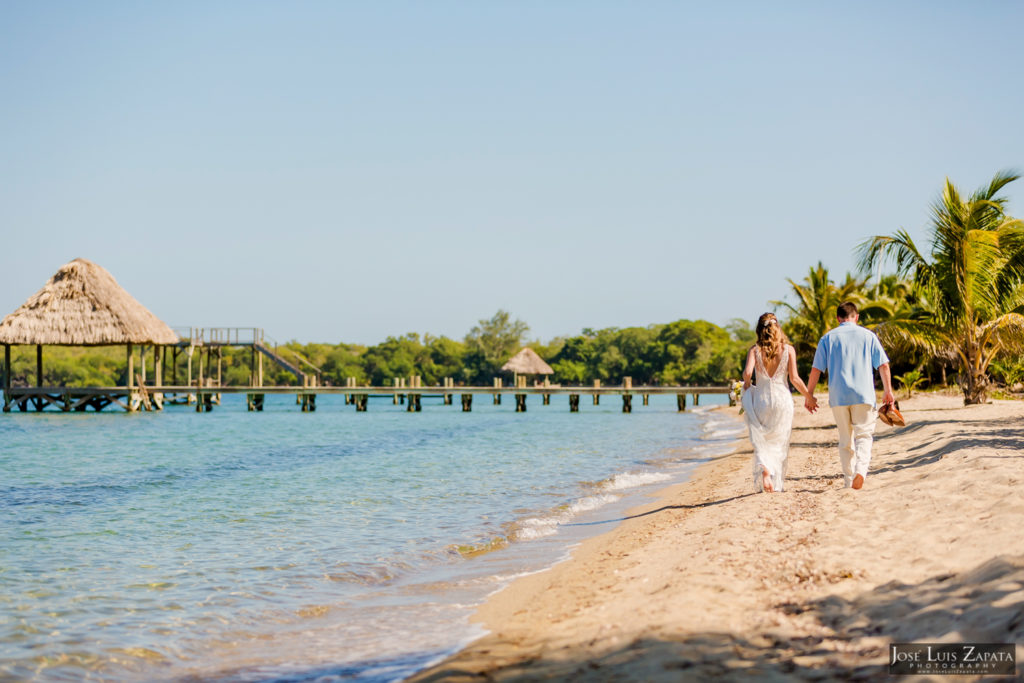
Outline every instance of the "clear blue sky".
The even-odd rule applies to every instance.
[[[501,307],[530,324],[533,338],[577,333],[584,327],[645,325],[685,318],[753,320],[820,259],[839,276],[854,266],[853,247],[867,236],[906,228],[923,240],[928,208],[948,176],[966,192],[983,185],[1001,168],[1024,168],[1024,130],[1020,40],[1024,4],[1015,2],[428,2],[2,2],[0,9],[0,316],[13,311],[63,263],[80,256],[104,265],[130,293],[172,326],[260,326],[278,340],[375,343],[410,330],[459,337]],[[1024,212],[1024,179],[1010,186],[1011,214]]]

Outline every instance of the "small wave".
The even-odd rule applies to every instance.
[[[728,428],[709,429],[705,434],[705,439],[713,440],[720,439],[732,439],[741,436],[745,431],[745,429],[741,427],[730,427]]]
[[[589,496],[576,500],[565,509],[570,517],[578,514],[596,509],[605,505],[619,500],[621,496],[610,494],[598,494],[600,495]]]
[[[517,540],[530,540],[552,535],[556,533],[559,522],[556,518],[549,517],[547,518],[532,518],[521,520],[518,524],[512,535]]]
[[[620,496],[608,493],[604,493],[580,498],[561,508],[552,516],[527,518],[519,521],[514,525],[509,537],[515,540],[527,540],[545,537],[556,533],[559,526],[566,523],[579,514],[590,511],[619,500]]]
[[[707,458],[728,454],[734,451],[735,447],[731,441],[727,442],[718,441],[716,442],[709,442],[694,448],[694,452],[698,457],[698,459]]]
[[[608,491],[614,491],[638,487],[650,484],[666,481],[672,478],[669,474],[662,472],[637,472],[635,473],[622,473],[614,476],[602,484],[601,489]]]

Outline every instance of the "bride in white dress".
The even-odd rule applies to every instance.
[[[794,400],[788,385],[790,381],[805,398],[808,394],[806,385],[798,375],[795,351],[783,332],[774,313],[764,313],[758,320],[756,329],[757,341],[748,353],[744,373],[742,404],[754,451],[753,462],[753,474],[755,489],[760,492],[783,491],[794,408]],[[756,372],[756,385],[752,385],[751,378]]]

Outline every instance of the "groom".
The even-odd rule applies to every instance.
[[[808,392],[805,406],[812,414],[817,408],[817,400],[813,396],[814,389],[823,371],[828,373],[829,404],[832,409],[839,432],[839,452],[846,487],[861,489],[870,464],[873,435],[877,413],[873,370],[877,369],[884,387],[883,404],[888,405],[895,401],[892,391],[889,360],[876,335],[858,324],[859,314],[855,304],[847,302],[837,306],[838,326],[825,334],[818,343],[807,385]]]

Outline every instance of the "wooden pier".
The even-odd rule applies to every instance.
[[[570,412],[579,412],[580,396],[590,396],[594,405],[599,405],[602,396],[621,396],[622,412],[632,413],[634,395],[641,395],[646,406],[650,395],[675,394],[679,412],[687,409],[688,395],[697,406],[701,394],[726,394],[733,405],[735,400],[731,386],[633,386],[630,377],[623,378],[621,385],[603,385],[596,379],[591,386],[554,386],[547,380],[528,386],[524,376],[514,377],[515,386],[504,386],[503,378],[495,377],[491,386],[456,386],[453,378],[444,378],[441,386],[423,386],[420,377],[394,378],[391,387],[358,386],[355,378],[348,378],[344,386],[322,386],[320,369],[293,351],[282,351],[268,341],[261,328],[188,328],[174,331],[180,341],[174,344],[136,346],[127,343],[127,386],[96,387],[42,386],[42,351],[37,345],[37,387],[15,387],[9,385],[9,372],[4,372],[3,412],[55,409],[64,412],[100,411],[114,405],[129,412],[163,409],[165,404],[194,405],[197,412],[209,412],[220,403],[221,394],[245,394],[249,411],[262,412],[266,395],[293,394],[302,412],[315,412],[317,395],[345,395],[345,405],[353,405],[356,412],[367,412],[371,396],[390,396],[394,404],[404,404],[408,412],[421,412],[423,396],[440,396],[444,406],[454,405],[454,396],[459,393],[462,412],[471,412],[475,395],[489,395],[496,406],[501,404],[503,396],[512,395],[516,412],[527,412],[527,396],[541,396],[543,405],[549,405],[552,395],[567,395]],[[223,347],[246,347],[250,348],[250,384],[243,386],[222,386]],[[263,360],[265,356],[294,375],[298,386],[263,386]],[[5,345],[5,369],[10,367],[10,345]],[[147,379],[147,364],[152,366],[154,377]],[[186,355],[186,363],[179,362],[180,354]]]
[[[130,387],[5,387],[3,410],[36,411],[52,408],[65,412],[82,412],[92,408],[95,412],[114,405],[131,412],[143,409],[159,409],[156,397],[191,395],[190,405],[194,404],[196,412],[207,412],[214,409],[222,394],[246,394],[249,411],[262,411],[266,395],[296,395],[296,403],[302,412],[315,412],[318,395],[342,395],[346,397],[345,405],[353,405],[356,412],[367,412],[370,397],[390,397],[395,404],[405,404],[407,412],[421,412],[423,397],[440,397],[444,406],[454,405],[454,395],[459,393],[462,412],[471,412],[474,397],[480,395],[491,396],[496,404],[500,404],[502,396],[512,395],[516,403],[516,412],[527,412],[527,396],[541,396],[543,405],[550,405],[551,395],[567,395],[570,412],[579,412],[580,396],[590,396],[596,406],[602,397],[621,397],[623,413],[633,412],[632,396],[641,395],[643,405],[648,405],[649,395],[676,395],[677,410],[686,411],[689,397],[697,407],[701,395],[723,394],[730,396],[730,405],[734,404],[732,389],[728,386],[634,386],[630,384],[576,387],[564,386],[456,386],[448,380],[442,386],[423,386],[412,380],[404,386],[381,387],[361,386],[241,386],[137,385]]]

